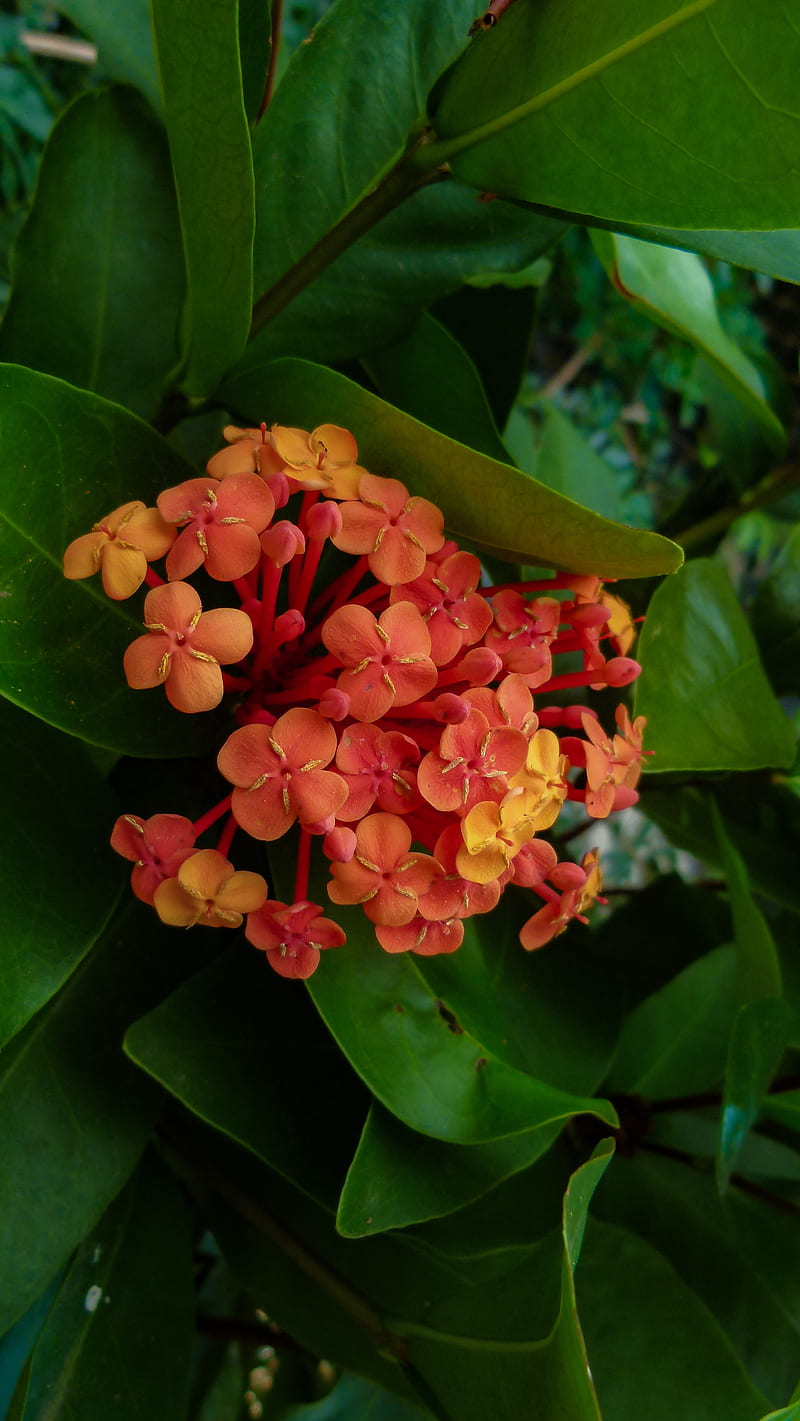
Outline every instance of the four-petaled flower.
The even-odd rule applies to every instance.
[[[348,797],[348,788],[341,776],[325,769],[336,753],[337,739],[334,727],[315,710],[293,707],[270,726],[254,723],[233,731],[218,755],[218,766],[221,772],[234,786],[231,809],[236,820],[253,838],[264,841],[276,840],[289,830],[297,818],[303,825],[316,825],[335,813]]]
[[[318,965],[321,950],[342,946],[345,941],[345,933],[336,923],[322,916],[322,908],[308,901],[301,901],[290,906],[280,901],[267,900],[259,909],[248,916],[245,936],[256,948],[265,951],[268,963],[284,978],[303,979],[310,977]]]
[[[195,853],[195,834],[191,821],[182,816],[171,814],[157,814],[146,820],[134,815],[122,815],[116,821],[111,837],[111,847],[124,858],[135,863],[130,876],[133,893],[143,902],[152,906],[156,889],[164,879],[174,877],[185,860]]]
[[[190,927],[196,924],[214,927],[239,927],[245,915],[258,909],[266,899],[267,886],[261,875],[247,871],[237,871],[219,851],[208,849],[198,851],[184,861],[176,876],[164,880],[155,890],[154,905],[162,921],[173,926]]]
[[[144,613],[148,634],[135,640],[125,651],[123,664],[128,684],[134,689],[145,689],[164,684],[169,702],[179,710],[192,713],[213,709],[220,701],[224,692],[220,666],[239,662],[250,651],[253,641],[253,626],[248,616],[240,610],[231,608],[213,609],[204,613],[198,593],[185,582],[173,582],[151,590],[145,599]]]
[[[92,531],[77,538],[67,548],[63,558],[63,573],[68,580],[86,579],[100,570],[105,593],[113,600],[124,600],[131,596],[145,580],[148,562],[163,556],[171,547],[176,535],[175,530],[164,519],[157,508],[148,508],[139,500],[121,506],[93,526]]]
[[[431,638],[431,657],[437,665],[444,666],[458,655],[463,646],[469,646],[480,640],[492,623],[493,615],[487,600],[476,591],[482,573],[479,559],[463,550],[450,555],[440,563],[427,562],[424,574],[413,581],[392,586],[390,601],[407,600],[417,606],[426,622]]]
[[[407,583],[421,576],[424,571],[428,554],[437,552],[444,542],[442,513],[435,505],[420,497],[410,497],[407,489],[400,481],[364,474],[359,483],[358,500],[341,504],[342,528],[332,539],[335,546],[345,552],[367,555],[370,569],[381,582],[388,585]]]
[[[421,792],[429,803],[442,812],[468,810],[481,801],[493,800],[499,804],[510,788],[510,779],[525,763],[528,746],[524,735],[513,727],[491,728],[484,714],[473,709],[462,723],[447,726],[442,733],[438,751],[429,752],[419,765],[418,784]]]
[[[335,425],[327,424],[316,427],[311,433],[299,429],[274,425],[271,431],[272,442],[288,474],[302,487],[308,490],[321,490],[325,495],[340,499],[357,498],[360,480],[368,472],[357,464],[358,445],[350,432]]]
[[[275,501],[264,481],[255,474],[246,473],[229,477],[215,488],[209,486],[209,479],[192,479],[162,493],[158,499],[158,509],[166,523],[182,526],[182,530],[165,561],[169,580],[181,580],[203,565],[211,577],[219,581],[230,581],[243,576],[255,567],[261,553],[259,536],[267,527],[275,510]]]
[[[416,916],[419,895],[426,892],[434,879],[442,871],[435,859],[426,854],[411,852],[412,834],[405,821],[390,813],[376,813],[362,820],[356,830],[357,844],[354,856],[347,863],[334,862],[331,867],[332,877],[327,889],[331,900],[340,905],[361,904],[372,923],[401,927]]]
[[[378,619],[364,606],[350,605],[339,608],[328,618],[322,629],[322,638],[327,648],[346,668],[338,677],[338,687],[349,695],[352,715],[362,721],[373,722],[385,715],[391,707],[407,705],[428,693],[435,686],[438,676],[437,669],[430,657],[430,637],[420,612],[411,603],[399,602],[388,607]]]

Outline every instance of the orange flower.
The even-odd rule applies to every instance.
[[[585,911],[598,897],[602,884],[597,850],[591,850],[584,855],[581,866],[569,863],[560,864],[550,875],[551,881],[563,890],[527,921],[520,932],[520,940],[526,951],[532,951],[544,945],[563,932],[573,918],[586,923]]]
[[[262,479],[253,474],[230,476],[214,490],[207,479],[192,479],[162,493],[158,499],[158,509],[169,524],[185,525],[167,558],[166,571],[170,580],[184,579],[202,565],[211,577],[219,581],[233,581],[255,568],[261,553],[259,536],[268,525],[276,508],[273,496]]]
[[[427,554],[437,552],[444,543],[443,516],[437,507],[424,498],[410,496],[404,485],[396,480],[364,474],[359,485],[359,500],[341,504],[342,529],[331,538],[335,546],[348,553],[367,555],[370,569],[378,580],[388,585],[407,583],[421,576],[425,569]]]
[[[254,722],[233,732],[221,749],[217,762],[221,773],[235,786],[231,806],[236,821],[253,837],[262,841],[272,841],[282,837],[299,817],[301,824],[313,825],[333,815],[347,799],[348,787],[340,775],[324,770],[336,753],[337,739],[334,727],[315,710],[303,708],[293,708],[280,717],[272,727]]]
[[[241,925],[244,914],[257,910],[267,898],[267,884],[259,874],[236,870],[217,850],[200,850],[182,863],[176,878],[165,879],[155,891],[154,904],[162,921],[173,926],[190,927],[196,924],[214,927],[222,926],[235,928]]]
[[[334,922],[322,916],[322,908],[308,901],[302,901],[289,906],[279,901],[267,900],[257,911],[249,915],[245,932],[247,939],[257,948],[264,951],[268,962],[279,975],[292,979],[307,979],[315,971],[320,959],[320,950],[342,946],[346,939],[344,931]]]
[[[511,727],[491,728],[485,716],[479,710],[472,710],[463,722],[446,726],[441,736],[439,750],[430,752],[423,758],[418,771],[418,786],[425,799],[438,810],[445,812],[462,812],[483,801],[493,800],[499,803],[508,791],[511,777],[525,765],[527,746],[525,735]]]
[[[361,904],[371,922],[391,926],[400,926],[411,922],[417,913],[418,895],[427,891],[433,881],[442,871],[436,860],[426,854],[410,852],[412,835],[405,821],[390,813],[376,813],[361,821],[356,830],[357,845],[354,857],[345,863],[334,862],[331,867],[333,879],[328,886],[329,897],[336,904]]]
[[[152,590],[145,599],[144,612],[148,634],[133,642],[124,653],[123,664],[128,684],[134,689],[145,689],[164,684],[168,700],[178,710],[191,714],[212,709],[222,700],[223,684],[220,666],[240,661],[252,649],[253,628],[249,617],[240,610],[229,608],[214,609],[204,613],[198,593],[185,582],[173,582]]]
[[[124,858],[135,863],[130,876],[133,893],[143,902],[152,906],[156,889],[164,879],[176,876],[181,864],[195,852],[195,832],[191,821],[181,815],[157,814],[145,820],[135,815],[123,815],[117,819],[111,837],[111,847]]]
[[[360,480],[367,471],[356,464],[358,451],[356,441],[348,431],[334,425],[327,424],[315,428],[310,434],[303,430],[275,425],[271,432],[273,444],[291,478],[308,490],[321,490],[325,495],[340,499],[357,498]]]
[[[365,607],[352,604],[338,608],[327,620],[322,629],[322,639],[326,647],[346,668],[338,678],[337,687],[349,695],[352,715],[362,721],[375,722],[394,706],[406,705],[426,695],[437,683],[437,669],[430,657],[430,637],[420,613],[411,603],[400,602],[389,607],[378,619]]]
[[[456,657],[464,646],[472,645],[484,635],[493,620],[492,611],[486,599],[476,591],[481,575],[481,567],[478,558],[464,551],[457,551],[438,563],[427,562],[424,574],[411,582],[392,587],[391,600],[408,600],[418,607],[426,622],[431,636],[432,658],[438,666],[444,666]]]
[[[100,570],[105,594],[113,600],[123,600],[131,596],[143,582],[147,571],[147,563],[164,555],[174,542],[176,531],[165,522],[157,508],[148,508],[140,501],[133,501],[118,508],[94,526],[91,532],[75,539],[64,552],[62,573],[69,580],[85,579]]]

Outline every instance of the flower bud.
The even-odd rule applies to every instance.
[[[501,657],[489,648],[483,646],[474,648],[467,653],[458,664],[456,669],[470,685],[477,686],[486,685],[498,678],[502,670],[503,665]]]
[[[276,639],[280,644],[295,640],[302,635],[305,630],[306,624],[304,616],[295,608],[290,608],[277,617],[274,623],[274,632]]]
[[[607,662],[605,668],[604,684],[615,687],[621,687],[629,684],[641,674],[641,665],[636,661],[627,657],[616,657]]]
[[[323,851],[328,859],[335,862],[345,863],[350,862],[354,855],[357,845],[357,835],[352,829],[341,825],[328,832],[323,841]]]
[[[300,529],[288,520],[282,520],[262,533],[260,540],[263,551],[277,567],[283,567],[299,554],[305,551],[305,539]]]
[[[460,724],[466,719],[472,708],[464,698],[449,692],[444,692],[434,700],[435,714],[437,720],[446,724]]]
[[[350,698],[348,694],[335,687],[331,687],[325,691],[319,700],[317,707],[319,713],[327,719],[333,721],[342,721],[348,716],[350,709]]]
[[[320,541],[337,536],[342,531],[343,521],[338,503],[327,501],[311,506],[306,516],[306,521],[309,538],[314,541]]]

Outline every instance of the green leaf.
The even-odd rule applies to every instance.
[[[0,1081],[0,1131],[4,1143],[0,1168],[0,1253],[16,1263],[0,1277],[0,1333],[13,1323],[39,1295],[129,1177],[161,1107],[162,1093],[124,1058],[120,1043],[126,1024],[184,976],[198,949],[156,922],[152,910],[138,904],[113,922],[102,940],[61,991],[5,1050]]]
[[[153,0],[153,23],[169,144],[178,197],[188,284],[182,334],[182,388],[189,396],[205,396],[241,353],[247,340],[252,302],[252,250],[255,224],[254,189],[250,132],[244,105],[239,51],[238,0]]]
[[[505,435],[515,460],[524,471],[550,489],[592,510],[605,518],[613,519],[619,516],[619,500],[612,470],[562,412],[548,402],[542,401],[537,408],[542,420],[536,421],[531,412],[520,407],[515,409]]]
[[[153,45],[149,0],[57,0],[57,8],[96,43],[99,51],[99,63],[106,76],[138,86],[156,113],[161,113],[162,99]]]
[[[369,1099],[326,1032],[304,992],[276,975],[251,945],[239,943],[130,1028],[124,1044],[129,1056],[199,1117],[234,1139],[332,1211],[362,1126]]]
[[[470,283],[436,303],[433,313],[455,337],[471,358],[478,372],[498,428],[502,430],[506,426],[528,367],[537,297],[534,289],[515,286],[533,268],[526,268],[520,273],[487,273],[471,278]],[[552,263],[543,256],[534,263],[534,267],[550,269]]]
[[[287,359],[269,363],[224,383],[219,394],[224,403],[244,416],[312,428],[321,422],[335,422],[351,429],[359,443],[360,457],[375,473],[397,476],[414,492],[426,495],[442,508],[450,532],[508,560],[593,572],[606,577],[638,576],[673,570],[682,557],[677,547],[659,535],[611,524],[518,472],[429,429],[333,371],[299,360]]]
[[[634,1234],[613,1225],[591,1223],[578,1276],[578,1307],[604,1421],[629,1421],[635,1415],[647,1415],[649,1421],[704,1421],[724,1417],[726,1421],[755,1421],[762,1413],[766,1399],[750,1382],[732,1346],[709,1311],[656,1250]]]
[[[796,1403],[784,1408],[782,1408],[778,1411],[770,1412],[768,1416],[763,1417],[761,1421],[800,1421],[800,1403]]]
[[[697,255],[623,236],[597,232],[593,237],[593,245],[616,289],[640,312],[670,333],[692,344],[706,359],[724,383],[747,408],[759,425],[774,454],[780,457],[785,450],[786,436],[780,421],[768,404],[765,384],[759,371],[725,331],[720,322],[713,285],[705,267]]]
[[[48,373],[117,401],[147,418],[157,409],[167,377],[175,362],[177,332],[184,290],[184,274],[169,156],[162,132],[137,93],[124,87],[86,92],[58,120],[43,154],[33,206],[16,242],[12,264],[12,293],[0,331],[0,358]]]
[[[509,463],[508,453],[501,440],[476,368],[463,348],[445,327],[425,312],[413,331],[402,341],[364,359],[365,369],[382,398],[429,427],[503,464]]]
[[[161,691],[135,692],[128,689],[121,666],[124,649],[142,632],[140,593],[135,606],[107,600],[97,578],[68,583],[61,573],[62,555],[69,542],[117,507],[139,496],[152,503],[159,491],[189,478],[193,472],[159,435],[120,407],[45,375],[15,366],[0,367],[0,456],[6,468],[20,471],[17,480],[6,479],[0,502],[0,579],[3,594],[0,624],[0,694],[70,734],[121,753],[157,757],[195,755],[212,744],[219,721],[215,715],[188,717],[170,708]]]
[[[723,567],[707,559],[696,559],[657,589],[650,606],[637,653],[643,669],[636,688],[636,714],[647,716],[647,747],[656,753],[646,764],[649,773],[704,770],[744,770],[791,763],[794,756],[795,731],[774,697],[758,656],[755,641]]]
[[[559,11],[549,6],[512,5],[493,29],[479,35],[434,94],[432,121],[437,140],[415,156],[426,171],[447,160],[457,177],[483,189],[565,211],[593,215],[618,223],[660,225],[674,228],[775,229],[795,226],[800,179],[787,177],[783,153],[797,147],[798,132],[793,75],[799,49],[796,0],[761,22],[745,0],[653,0],[644,14],[637,0],[625,0],[608,13],[583,0],[571,12],[568,44]]]
[[[727,1187],[732,1173],[737,1167],[742,1149],[760,1112],[762,1099],[768,1090],[786,1048],[792,1011],[782,998],[761,997],[743,1004],[736,1018],[731,1035],[726,1066],[716,1165],[718,1190],[722,1193]]]
[[[737,990],[740,1001],[744,1003],[763,998],[780,997],[782,989],[780,965],[770,929],[764,916],[752,897],[747,867],[727,834],[723,818],[712,797],[711,814],[719,849],[719,855],[728,885],[737,954]]]
[[[423,1421],[431,1415],[404,1399],[390,1394],[376,1384],[356,1375],[345,1373],[338,1381],[332,1391],[321,1402],[291,1408],[291,1421],[352,1421],[356,1417],[361,1421]]]
[[[88,1235],[77,1252],[34,1349],[23,1420],[39,1421],[46,1416],[80,1417],[82,1421],[99,1421],[108,1416],[110,1397],[119,1421],[138,1421],[145,1414],[154,1421],[171,1421],[184,1414],[188,1402],[190,1361],[194,1332],[195,1297],[192,1282],[192,1219],[180,1187],[155,1156],[146,1157],[137,1174]]]
[[[11,1402],[19,1382],[21,1390],[25,1383],[21,1375],[25,1369],[37,1337],[42,1328],[61,1281],[62,1275],[58,1275],[42,1295],[0,1340],[0,1414],[7,1421],[12,1417]]]
[[[720,947],[698,960],[634,1009],[625,1022],[607,1085],[610,1090],[641,1094],[650,1099],[663,1099],[712,1088],[722,1079],[729,1036],[736,1009],[734,990],[736,959],[732,948]]]
[[[564,1201],[559,1243],[560,1268],[554,1248],[541,1251],[484,1292],[480,1333],[476,1327],[469,1298],[461,1296],[432,1305],[423,1326],[406,1327],[410,1360],[422,1373],[447,1416],[463,1421],[483,1421],[487,1414],[512,1417],[524,1414],[532,1396],[536,1398],[537,1414],[544,1418],[570,1417],[570,1421],[601,1421],[576,1307],[574,1272],[579,1260],[590,1199],[611,1158],[613,1143],[606,1140],[571,1177]],[[553,1287],[560,1270],[560,1287]]]
[[[777,694],[800,691],[800,525],[796,525],[775,560],[768,575],[760,585],[752,609],[753,627],[766,671]]]
[[[452,998],[447,1006],[436,996],[412,955],[392,956],[376,950],[373,928],[357,910],[338,910],[337,917],[348,934],[346,949],[327,956],[322,970],[309,980],[309,991],[321,1015],[350,1061],[382,1104],[411,1128],[451,1143],[478,1144],[512,1135],[587,1111],[612,1124],[616,1121],[608,1102],[570,1094],[505,1063],[457,1020],[458,1001]]]
[[[0,893],[4,909],[4,931],[0,953],[4,986],[0,1007],[0,1047],[4,1046],[41,1006],[55,993],[92,946],[106,924],[120,893],[121,877],[110,850],[98,855],[98,841],[108,832],[116,815],[115,803],[102,778],[81,746],[0,700],[0,738],[13,752],[5,757],[4,790],[9,808],[0,833]]]
[[[373,1104],[342,1189],[337,1216],[337,1229],[346,1238],[359,1238],[445,1216],[480,1197],[506,1179],[531,1165],[549,1148],[561,1127],[560,1122],[480,1146],[451,1145],[414,1132],[377,1103]]]
[[[682,1161],[641,1152],[633,1158],[619,1159],[597,1199],[598,1215],[637,1233],[664,1256],[695,1295],[695,1305],[710,1309],[752,1380],[775,1406],[787,1396],[795,1382],[800,1318],[797,1295],[797,1282],[800,1253],[796,1227],[789,1226],[786,1213],[733,1187],[720,1200],[711,1170],[702,1171]],[[720,1401],[700,1416],[729,1415]],[[680,1392],[681,1398],[691,1395],[688,1381]],[[651,1356],[651,1363],[661,1353],[658,1346]],[[687,1292],[687,1306],[692,1306],[692,1294]]]
[[[782,1091],[766,1098],[762,1103],[762,1112],[767,1119],[776,1121],[800,1133],[800,1091]]]
[[[777,279],[800,284],[800,231],[793,229],[773,231],[729,231],[672,229],[635,225],[627,229],[624,224],[616,224],[617,230],[647,241],[694,252],[752,270],[765,273]],[[601,229],[609,224],[589,218],[590,224],[594,220]]]

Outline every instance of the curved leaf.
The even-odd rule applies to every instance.
[[[755,641],[723,567],[709,560],[697,558],[686,565],[677,576],[660,585],[653,597],[639,643],[638,654],[643,670],[636,687],[636,713],[648,717],[647,747],[656,752],[646,767],[650,774],[679,770],[743,770],[792,763],[795,751],[794,729],[774,697],[758,656]]]
[[[743,859],[731,842],[715,800],[711,798],[712,819],[719,849],[719,856],[728,885],[737,955],[737,989],[740,1000],[745,1003],[758,999],[780,997],[782,988],[780,963],[768,923],[752,896],[747,868]]]
[[[0,1000],[0,1044],[1,1048],[63,984],[103,930],[119,895],[121,877],[110,851],[98,853],[99,841],[106,836],[117,812],[112,795],[82,747],[0,700],[0,738],[13,752],[6,755],[3,780],[8,805],[14,809],[4,818],[0,835],[0,892],[5,913],[1,954],[4,991]]]
[[[153,502],[158,492],[189,477],[192,471],[161,437],[122,408],[43,374],[7,365],[0,369],[0,457],[7,470],[20,470],[17,479],[6,478],[0,498],[0,694],[70,734],[125,754],[156,757],[193,755],[212,744],[219,721],[215,715],[188,717],[170,707],[161,692],[132,692],[121,669],[124,649],[141,631],[141,593],[133,606],[106,599],[97,577],[77,582],[64,581],[61,569],[63,553],[69,542],[113,509],[137,497]]]
[[[717,1156],[717,1181],[720,1192],[724,1191],[737,1164],[751,1128],[759,1114],[762,1102],[786,1048],[791,1018],[790,1008],[782,998],[763,998],[748,1002],[739,1011],[731,1035],[725,1077]]]
[[[176,201],[165,137],[139,96],[127,87],[89,91],[77,99],[57,121],[43,155],[32,209],[14,247],[11,299],[0,329],[0,358],[49,373],[124,404],[143,416],[151,415],[160,402],[163,387],[177,357],[177,334],[185,283]]]
[[[593,237],[593,244],[615,288],[639,311],[671,333],[691,343],[707,360],[723,382],[757,421],[774,454],[780,457],[785,450],[786,436],[780,421],[768,404],[765,384],[759,371],[724,330],[720,322],[713,285],[701,260],[693,254],[624,236],[596,233]]]
[[[182,384],[187,395],[205,395],[243,350],[249,329],[252,300],[252,249],[255,225],[254,188],[250,132],[244,106],[238,32],[238,0],[153,0],[152,9],[157,59],[183,236],[188,288],[182,335]]]
[[[656,534],[612,524],[520,473],[433,431],[330,369],[287,358],[256,367],[223,383],[218,397],[249,420],[288,423],[310,428],[321,422],[335,422],[352,429],[359,443],[360,457],[376,473],[398,477],[413,491],[432,499],[443,511],[450,531],[505,559],[613,577],[643,576],[675,570],[682,556],[677,546]]]
[[[760,649],[764,666],[776,693],[800,692],[800,523],[794,528],[781,549],[765,580],[760,584],[752,609],[753,627]]]
[[[143,93],[156,113],[161,113],[162,98],[155,58],[149,0],[59,0],[56,7],[97,44],[103,74],[136,85]]]
[[[558,5],[513,4],[493,28],[477,37],[434,94],[433,124],[437,141],[415,155],[426,170],[448,160],[457,177],[483,189],[570,212],[586,212],[612,221],[680,228],[770,229],[795,226],[800,187],[798,174],[788,178],[783,153],[796,149],[800,130],[793,76],[800,53],[797,0],[762,18],[743,0],[652,0],[644,12],[637,0],[623,0],[610,11],[583,0],[572,7],[567,31]]]

